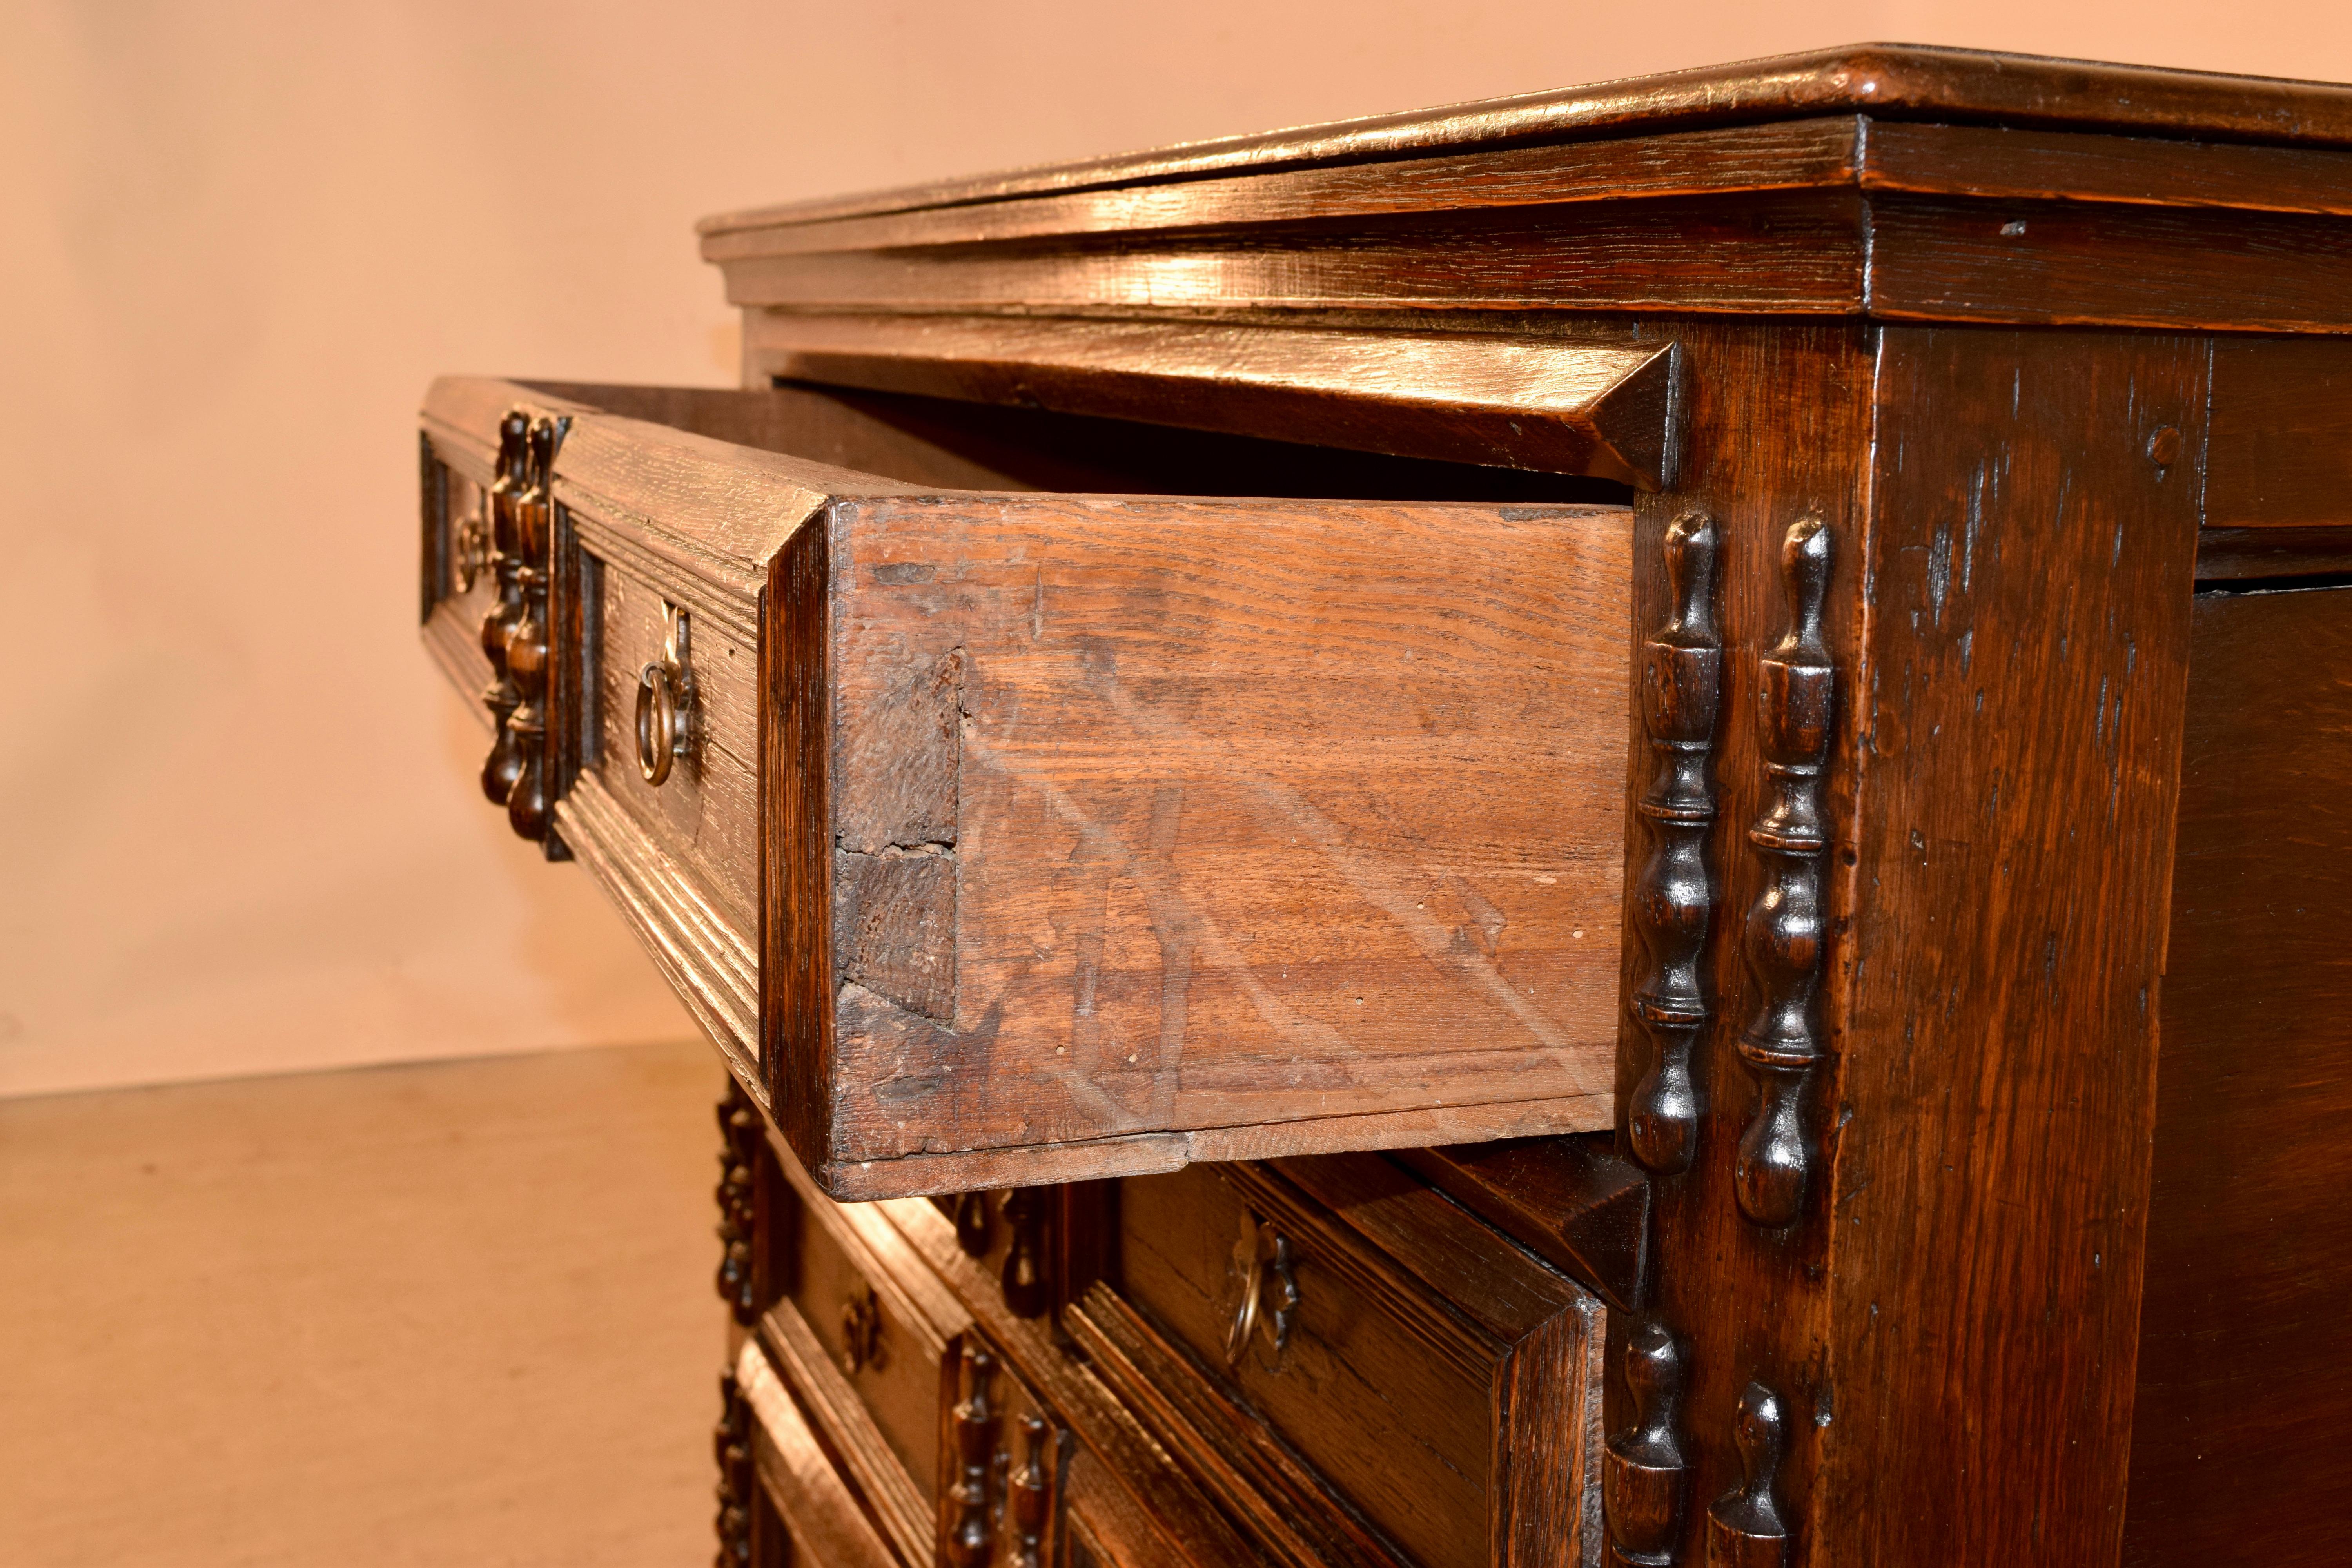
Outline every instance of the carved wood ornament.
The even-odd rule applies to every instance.
[[[519,409],[506,414],[499,426],[499,448],[489,496],[492,521],[488,563],[498,594],[481,626],[480,646],[494,675],[481,697],[492,716],[496,738],[480,776],[484,793],[493,805],[504,805],[521,770],[518,739],[507,722],[521,700],[506,668],[508,637],[521,616],[523,600],[520,574],[522,562],[515,516],[515,500],[524,488],[528,419]]]
[[[1740,1395],[1731,1436],[1742,1462],[1743,1483],[1717,1500],[1710,1509],[1706,1531],[1708,1568],[1782,1568],[1788,1558],[1788,1531],[1772,1492],[1786,1444],[1785,1414],[1781,1400],[1760,1383],[1750,1382]]]
[[[747,1568],[752,1560],[753,1470],[751,1412],[734,1373],[727,1371],[719,1376],[723,1413],[712,1434],[719,1477],[716,1492],[718,1506],[715,1526],[719,1544],[714,1568]]]
[[[990,1485],[997,1454],[997,1414],[989,1391],[996,1365],[992,1353],[967,1342],[959,1371],[961,1396],[951,1415],[957,1471],[950,1490],[946,1560],[957,1568],[985,1568],[992,1556],[993,1535]]]
[[[1630,1334],[1624,1356],[1624,1373],[1635,1415],[1633,1426],[1610,1438],[1602,1461],[1604,1517],[1608,1533],[1608,1563],[1626,1568],[1663,1568],[1673,1561],[1686,1468],[1675,1430],[1683,1376],[1680,1349],[1670,1331],[1654,1320],[1636,1326]]]
[[[1049,1283],[1046,1277],[1045,1233],[1050,1205],[1047,1192],[1035,1188],[1018,1188],[1005,1194],[1001,1210],[1012,1236],[1002,1274],[1002,1286],[1007,1307],[1017,1318],[1033,1319],[1044,1316],[1049,1305]]]
[[[719,1158],[723,1176],[716,1193],[720,1213],[718,1235],[723,1246],[717,1277],[717,1289],[737,1323],[749,1327],[756,1322],[759,1313],[753,1263],[757,1173],[763,1136],[760,1114],[730,1076],[727,1093],[716,1109],[723,1140]]]
[[[1653,848],[1636,888],[1631,915],[1649,955],[1648,972],[1628,1004],[1633,1019],[1653,1044],[1648,1068],[1632,1096],[1627,1139],[1637,1160],[1653,1173],[1670,1173],[1688,1169],[1696,1151],[1701,1097],[1692,1076],[1693,1048],[1710,1015],[1701,979],[1715,900],[1705,849],[1717,808],[1709,771],[1720,697],[1722,650],[1713,606],[1720,545],[1717,524],[1704,513],[1685,513],[1669,525],[1664,541],[1664,562],[1673,605],[1671,619],[1642,649],[1641,697],[1650,745],[1657,756],[1657,773],[1636,808],[1650,832]]]
[[[570,420],[546,416],[534,420],[520,408],[510,410],[500,421],[499,458],[490,493],[492,521],[489,560],[499,595],[481,628],[481,646],[495,675],[482,700],[492,714],[498,733],[480,778],[487,797],[506,807],[515,833],[535,842],[547,838],[552,803],[547,755],[548,683],[551,671],[550,588],[553,575],[553,462]]]
[[[1045,1533],[1050,1517],[1055,1436],[1051,1425],[1039,1415],[1025,1414],[1021,1420],[1023,1456],[1009,1482],[1010,1506],[1014,1533],[1014,1562],[1017,1568],[1043,1568]]]
[[[1805,518],[1789,528],[1780,556],[1790,628],[1759,665],[1759,732],[1770,802],[1747,835],[1766,863],[1768,884],[1748,916],[1745,951],[1762,998],[1759,1014],[1738,1041],[1739,1055],[1759,1079],[1760,1105],[1739,1142],[1735,1172],[1735,1191],[1741,1212],[1759,1226],[1785,1226],[1799,1218],[1817,1158],[1803,1124],[1805,1092],[1821,1053],[1812,1013],[1824,949],[1822,870],[1828,839],[1821,817],[1821,788],[1831,737],[1836,677],[1823,639],[1822,618],[1831,567],[1831,535],[1821,518]]]
[[[517,574],[521,598],[520,616],[507,633],[505,669],[520,700],[505,722],[515,738],[520,767],[506,801],[510,826],[519,836],[537,842],[547,836],[551,804],[546,751],[548,683],[551,668],[549,591],[553,567],[552,466],[565,423],[543,417],[531,424],[527,441],[526,483],[513,506],[521,560]]]

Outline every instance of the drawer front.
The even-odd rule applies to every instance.
[[[512,520],[525,605],[508,642],[527,692],[501,732],[529,755],[509,819],[594,872],[824,1192],[849,1199],[1061,1183],[1228,1160],[1599,1129],[1612,1122],[1629,727],[1631,514],[1624,507],[1156,498],[919,489],[625,416],[509,383],[437,383],[425,412],[434,474],[501,475],[492,518]],[[677,400],[672,416],[734,407],[722,427],[792,447],[795,403],[749,393]],[[427,528],[430,582],[450,579],[451,527]],[[434,613],[447,634],[467,611],[443,597]]]
[[[691,609],[677,584],[646,580],[587,551],[583,581],[594,631],[584,654],[592,675],[585,687],[593,707],[583,763],[661,854],[685,871],[747,942],[757,928],[759,850],[758,829],[756,644],[720,617]],[[639,699],[674,652],[690,679],[691,698],[670,721],[677,735],[660,783],[649,781],[638,721]],[[656,703],[647,700],[648,731],[659,728]]]
[[[1407,1559],[1436,1568],[1580,1561],[1592,1533],[1580,1496],[1592,1468],[1602,1316],[1596,1301],[1384,1161],[1361,1156],[1286,1163],[1323,1190],[1318,1196],[1265,1166],[1204,1167],[1120,1184],[1121,1296],[1205,1384],[1189,1423],[1203,1431],[1255,1419],[1286,1442]],[[1184,1383],[1172,1360],[1153,1367],[1152,1334],[1132,1326],[1116,1351],[1157,1387]],[[1377,1561],[1377,1542],[1318,1547]],[[1277,1476],[1255,1484],[1276,1498],[1297,1482]],[[1379,1222],[1373,1234],[1339,1215],[1361,1211]]]
[[[894,1555],[826,1455],[824,1445],[758,1342],[745,1342],[734,1366],[735,1385],[751,1417],[751,1457],[758,1481],[773,1514],[790,1538],[783,1551],[761,1538],[764,1518],[749,1530],[755,1562],[835,1568],[915,1568]]]
[[[872,1245],[870,1216],[852,1215],[818,1194],[781,1150],[776,1163],[787,1181],[761,1245],[766,1256],[766,1280],[780,1299],[763,1321],[763,1333],[779,1363],[816,1408],[852,1474],[907,1548],[932,1539],[942,1500],[942,1446],[947,1415],[958,1397],[958,1348],[963,1321],[940,1306],[935,1286],[904,1260],[894,1262]]]

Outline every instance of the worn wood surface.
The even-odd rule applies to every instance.
[[[1020,1319],[1006,1306],[997,1278],[959,1246],[952,1222],[933,1205],[919,1198],[866,1205],[864,1209],[896,1229],[938,1279],[968,1310],[1013,1372],[1064,1420],[1076,1443],[1093,1456],[1092,1474],[1118,1490],[1118,1500],[1097,1496],[1087,1512],[1128,1543],[1146,1537],[1175,1560],[1208,1568],[1224,1564],[1268,1564],[1279,1560],[1232,1521],[1096,1374],[1070,1355],[1050,1323]]]
[[[736,1375],[757,1418],[756,1461],[761,1484],[793,1539],[792,1563],[813,1561],[831,1568],[901,1568],[830,1462],[826,1453],[757,1343],[746,1342],[736,1363]]]
[[[892,1179],[851,1169],[915,1155],[1253,1128],[1255,1154],[1331,1146],[1342,1116],[1409,1116],[1369,1143],[1571,1129],[1603,1121],[1612,1026],[1623,702],[1622,511],[973,500],[840,509],[826,541],[831,643],[799,668],[830,671],[824,812],[786,818],[771,865],[797,866],[811,838],[856,861],[952,860],[954,912],[892,889],[893,927],[809,897],[832,931],[784,923],[781,962],[832,949],[833,975],[803,974],[772,1013],[832,1016],[832,1065],[806,1089],[800,1034],[780,1043],[782,1068],[831,1120],[803,1153],[835,1191],[886,1191]],[[931,983],[889,994],[875,982],[953,972],[952,1016]],[[845,932],[866,983],[839,984]],[[975,1184],[946,1173],[913,1178],[929,1187]],[[785,788],[815,787],[803,766]]]
[[[756,930],[758,907],[757,647],[720,622],[689,616],[695,698],[685,715],[689,745],[660,786],[648,784],[640,772],[635,704],[644,666],[662,660],[665,592],[617,567],[599,563],[590,565],[595,635],[579,661],[590,668],[583,728],[594,742],[582,760],[646,836],[718,897],[730,923],[746,933]]]
[[[2341,301],[2352,259],[2352,154],[2295,125],[2295,111],[2342,89],[2245,82],[2247,95],[2274,92],[2273,145],[2195,144],[2113,132],[2128,125],[2172,138],[2221,105],[2218,79],[2138,72],[2139,99],[2119,118],[2091,79],[2113,68],[2005,60],[2006,81],[1927,56],[1909,58],[1910,83],[1983,95],[1938,123],[1906,122],[1897,98],[1771,110],[1760,96],[1742,124],[1704,130],[1664,111],[1611,138],[1524,144],[1507,105],[1473,106],[1453,118],[1441,153],[1408,139],[1379,148],[1304,135],[1284,157],[1175,162],[977,185],[954,197],[728,216],[705,223],[704,254],[725,270],[754,353],[813,379],[889,386],[890,331],[856,317],[890,311],[1096,316],[1328,309],[1829,313],[1911,319],[2336,332],[2352,324]],[[1116,413],[1141,394],[1095,375],[1075,381],[1061,371],[1058,406]],[[964,382],[1023,384],[1024,370],[964,365]]]
[[[1645,1304],[1650,1249],[1650,1181],[1638,1166],[1615,1155],[1603,1135],[1580,1135],[1474,1145],[1396,1151],[1391,1158],[1599,1295],[1614,1310],[1634,1310]]]
[[[1592,1300],[1402,1172],[1372,1157],[1287,1163],[1283,1170],[1314,1182],[1314,1196],[1255,1165],[1205,1168],[1121,1184],[1121,1291],[1202,1366],[1218,1369],[1238,1396],[1412,1559],[1428,1563],[1550,1562],[1575,1553],[1582,1524],[1588,1378],[1598,1379]],[[1300,1306],[1280,1352],[1254,1337],[1236,1365],[1225,1363],[1224,1338],[1239,1296],[1230,1255],[1244,1212],[1272,1225],[1292,1246]]]
[[[1740,942],[1766,879],[1766,863],[1747,837],[1769,803],[1771,779],[1763,767],[1758,697],[1762,659],[1786,631],[1789,613],[1780,560],[1790,525],[1818,517],[1840,542],[1854,540],[1866,515],[1873,342],[1855,324],[1792,322],[1690,336],[1693,393],[1685,471],[1675,489],[1638,499],[1630,635],[1651,637],[1675,620],[1677,594],[1666,566],[1667,534],[1684,516],[1706,515],[1720,538],[1714,626],[1724,650],[1723,691],[1705,779],[1715,810],[1703,853],[1707,886],[1696,975],[1709,1018],[1689,1055],[1696,1142],[1684,1169],[1651,1173],[1653,1237],[1645,1311],[1611,1313],[1607,1427],[1613,1446],[1639,1431],[1643,1415],[1627,1378],[1627,1352],[1636,1329],[1654,1329],[1673,1341],[1684,1375],[1674,1410],[1685,1462],[1675,1524],[1664,1532],[1690,1563],[1703,1561],[1702,1529],[1709,1504],[1740,1482],[1739,1459],[1729,1439],[1735,1405],[1747,1382],[1761,1378],[1800,1405],[1835,1404],[1827,1358],[1827,1243],[1819,1226],[1764,1230],[1740,1215],[1734,1183],[1738,1140],[1757,1104],[1755,1083],[1735,1044],[1759,1016],[1761,1001]],[[1659,764],[1639,715],[1628,715],[1626,900],[1640,899],[1652,832],[1633,807],[1654,785]],[[1818,1469],[1817,1429],[1806,1423],[1791,1442],[1777,1483],[1801,1521],[1819,1517],[1809,1500]],[[1660,1041],[1629,1015],[1620,1033],[1619,1090],[1625,1108],[1655,1062]],[[1622,994],[1638,996],[1656,959],[1628,942]],[[1855,628],[1850,616],[1832,616],[1826,632],[1833,660],[1850,663]],[[1851,762],[1834,758],[1827,774],[1830,821],[1841,821]],[[1833,602],[1848,603],[1860,581],[1850,547],[1830,584]],[[1620,1135],[1620,1157],[1633,1159],[1631,1138]]]
[[[1814,1560],[2112,1562],[2121,1532],[2157,1081],[2156,1024],[2186,677],[2199,478],[2192,459],[2159,464],[2150,450],[2200,451],[2206,395],[2202,343],[2160,337],[1889,331],[1880,349],[1873,525],[1853,575],[1869,584],[1845,746],[1860,752],[1826,1015],[1838,1052],[1837,1079],[1814,1113],[1835,1127],[1833,1179],[1811,1213],[1831,1252],[1834,1399],[1816,1410],[1831,1530]]]
[[[2336,1561],[2352,1498],[2352,1460],[2336,1436],[2352,1406],[2352,1330],[2340,1306],[2352,1282],[2352,1143],[2341,1132],[2352,1108],[2352,963],[2340,938],[2352,918],[2352,820],[2341,787],[2352,762],[2352,594],[2332,591],[2200,595],[2195,609],[2159,1064],[2124,1562],[2136,1567],[2249,1559],[2284,1565]]]
[[[1325,1484],[1248,1406],[1211,1379],[1109,1287],[1099,1284],[1063,1319],[1076,1346],[1166,1449],[1190,1467],[1223,1508],[1288,1562],[1343,1568],[1399,1568],[1408,1561],[1328,1491]]]
[[[788,1155],[776,1161],[798,1208],[772,1232],[773,1243],[791,1248],[790,1256],[770,1264],[791,1310],[772,1315],[768,1330],[781,1355],[802,1361],[814,1347],[837,1378],[812,1381],[808,1396],[845,1392],[871,1422],[871,1432],[848,1419],[833,1440],[860,1455],[861,1466],[879,1479],[874,1494],[886,1521],[906,1534],[909,1502],[919,1508],[911,1539],[927,1543],[932,1537],[929,1509],[946,1485],[940,1441],[941,1401],[954,1373],[959,1335],[970,1325],[970,1315],[913,1260],[894,1231],[823,1197]],[[903,1479],[892,1478],[865,1438],[877,1431],[902,1469]]]

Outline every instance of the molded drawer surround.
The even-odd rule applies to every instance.
[[[1120,1184],[1122,1288],[1098,1288],[1069,1316],[1075,1336],[1115,1388],[1197,1437],[1164,1437],[1178,1448],[1224,1447],[1234,1497],[1268,1499],[1301,1533],[1316,1514],[1311,1477],[1278,1453],[1295,1452],[1373,1529],[1332,1515],[1303,1545],[1318,1561],[1472,1567],[1588,1561],[1599,1551],[1598,1470],[1603,1310],[1597,1298],[1530,1257],[1379,1155],[1361,1154],[1218,1166]]]
[[[500,419],[519,408],[559,429],[551,464],[554,695],[580,710],[550,716],[554,843],[596,872],[821,1188],[845,1199],[1075,1180],[1230,1159],[1591,1130],[1609,1125],[1617,1026],[1628,744],[1630,511],[1609,506],[1199,499],[924,488],[703,437],[506,383],[443,380],[427,399],[428,469],[489,485]],[[728,429],[793,446],[792,402],[709,392],[679,404],[724,411]],[[639,710],[663,679],[674,681],[679,740],[666,777],[652,783]],[[434,598],[435,646],[457,646],[469,604]]]

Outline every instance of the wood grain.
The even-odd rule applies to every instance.
[[[868,1211],[897,1229],[965,1307],[1021,1381],[1055,1409],[1096,1463],[1093,1474],[1118,1490],[1119,1503],[1097,1497],[1094,1517],[1120,1523],[1119,1538],[1130,1542],[1149,1534],[1157,1547],[1201,1568],[1271,1563],[1278,1560],[1234,1526],[1102,1382],[1057,1342],[1052,1324],[1018,1318],[1007,1308],[995,1277],[961,1249],[950,1221],[930,1203],[919,1198],[877,1203]]]
[[[1409,1561],[1356,1516],[1262,1421],[1254,1410],[1218,1386],[1108,1287],[1098,1284],[1064,1319],[1076,1346],[1166,1449],[1188,1466],[1222,1505],[1285,1561],[1307,1568],[1401,1568]]]
[[[2151,436],[2169,426],[2198,451],[2206,397],[2203,344],[2173,337],[1889,331],[1880,347],[1874,521],[1857,575],[1871,586],[1852,724],[1864,736],[1843,898],[1850,923],[1831,966],[1830,1023],[1838,1052],[1834,1192],[1817,1211],[1832,1247],[1835,1407],[1819,1439],[1837,1557],[1876,1562],[2113,1561],[2120,1540],[2157,1081],[2156,1022],[2187,668],[2197,505],[2195,465],[2151,460]]]
[[[2340,1306],[2352,1283],[2352,1144],[2341,1133],[2352,1108],[2352,963],[2340,938],[2352,916],[2352,824],[2341,786],[2352,761],[2352,595],[2326,591],[2200,595],[2195,604],[2159,1064],[2124,1562],[2136,1568],[2248,1558],[2287,1566],[2334,1562],[2352,1495],[2352,1460],[2334,1436],[2352,1408],[2352,1329]]]
[[[971,1316],[932,1280],[888,1226],[877,1226],[822,1196],[788,1156],[777,1162],[799,1207],[791,1223],[777,1227],[777,1239],[793,1248],[790,1260],[778,1266],[793,1314],[762,1325],[782,1348],[813,1344],[895,1457],[905,1480],[882,1479],[877,1498],[919,1503],[915,1519],[898,1516],[898,1526],[923,1542],[932,1540],[932,1506],[950,1482],[940,1439],[940,1409],[954,1377],[961,1336],[971,1324]],[[845,1309],[869,1301],[880,1331],[853,1356],[845,1322]],[[846,1446],[858,1427],[852,1420],[836,1441]],[[872,1244],[877,1229],[885,1246],[879,1252]]]
[[[824,1181],[843,1164],[1011,1145],[1066,1144],[1179,1130],[1257,1127],[1275,1153],[1291,1122],[1443,1110],[1457,1135],[1478,1135],[1465,1108],[1495,1106],[1501,1133],[1555,1130],[1599,1121],[1614,999],[1624,644],[1616,583],[1623,563],[1622,512],[946,500],[919,506],[843,506],[832,524],[832,826],[819,838],[874,855],[931,850],[956,867],[955,1009],[950,1028],[853,984],[810,1002],[836,1009],[831,1127],[803,1155]],[[929,705],[950,660],[959,661],[957,742],[901,715],[908,697]],[[954,773],[960,793],[952,840],[942,844],[929,795],[906,783]],[[1550,1126],[1528,1126],[1511,1106],[1556,1101]],[[935,735],[936,763],[911,749],[917,734]]]
[[[1393,1167],[1365,1156],[1285,1164],[1345,1207],[1329,1210],[1284,1178],[1250,1164],[1202,1168],[1121,1185],[1122,1296],[1146,1310],[1201,1365],[1223,1368],[1223,1340],[1235,1299],[1227,1263],[1244,1205],[1290,1239],[1302,1303],[1287,1345],[1277,1356],[1257,1343],[1224,1375],[1240,1398],[1408,1554],[1424,1563],[1552,1562],[1574,1554],[1583,1522],[1579,1505],[1592,1454],[1586,1447],[1587,1386],[1597,1382],[1597,1303]]]
[[[583,760],[605,790],[666,857],[673,858],[718,895],[735,930],[755,930],[758,908],[757,645],[721,624],[688,614],[695,699],[686,712],[688,749],[661,785],[648,784],[640,773],[635,712],[641,669],[663,659],[665,592],[617,567],[595,562],[588,568],[595,616],[593,638],[581,653],[591,671],[583,728],[594,740]]]
[[[2352,523],[2352,342],[2327,340],[2282,343],[2253,340],[2216,340],[2212,348],[2212,398],[2204,522],[2215,529],[2337,529]],[[2352,548],[2352,534],[2346,534],[2337,548]]]
[[[746,1342],[736,1363],[736,1377],[758,1419],[756,1462],[761,1483],[793,1540],[793,1562],[811,1559],[830,1568],[899,1568],[899,1564],[828,1461],[824,1451],[756,1342]]]
[[[772,374],[790,379],[1055,409],[1247,435],[1270,435],[1330,447],[1601,478],[1655,489],[1672,471],[1674,368],[1671,345],[1547,344],[1418,333],[1280,331],[1182,322],[974,321],[951,318],[819,317],[777,312],[761,318],[756,345]]]
[[[1624,488],[1612,483],[1466,464],[1393,458],[1263,438],[1181,429],[1168,425],[1071,416],[1040,409],[844,388],[770,384],[781,369],[763,339],[772,323],[762,312],[746,353],[747,386],[723,389],[532,383],[532,390],[712,437],[932,489],[1052,490],[1099,493],[1537,502],[1622,501]],[[1589,329],[1573,341],[1577,346],[1635,350],[1644,340],[1637,331]]]
[[[1968,204],[1929,198],[1889,197],[1873,201],[1869,312],[1885,319],[2210,329],[2241,331],[2338,332],[2352,325],[2346,303],[2352,283],[2352,225],[2338,217],[2062,202]]]
[[[727,267],[730,302],[782,310],[838,312],[964,310],[1050,314],[1126,313],[1261,307],[1641,310],[1706,313],[1846,309],[1862,298],[1869,250],[1864,198],[1852,188],[1752,191],[1721,197],[1649,197],[1540,208],[1484,207],[1264,226],[1188,227],[1180,233],[1129,242],[982,245],[749,258]]]
[[[1381,116],[908,188],[713,216],[698,226],[706,239],[746,229],[1006,200],[1055,192],[1112,189],[1234,173],[1367,163],[1444,153],[1665,132],[1693,126],[1863,113],[1937,122],[1979,122],[2081,131],[2136,132],[2187,140],[2352,146],[2352,90],[2337,85],[1900,45],[1864,44],[1443,108]]]

